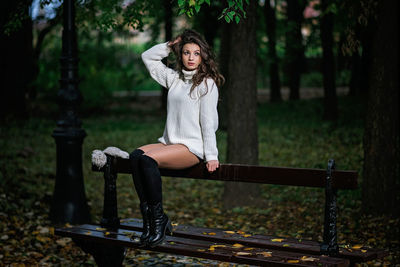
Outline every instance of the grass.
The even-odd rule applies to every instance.
[[[53,227],[48,219],[49,208],[54,187],[56,168],[55,156],[56,146],[51,134],[55,127],[54,112],[47,111],[45,116],[37,116],[25,121],[5,120],[1,128],[0,177],[0,203],[3,232],[3,246],[0,250],[0,259],[6,263],[36,263],[42,261],[55,264],[63,261],[86,266],[92,266],[94,261],[71,243],[61,246],[59,237],[51,237],[45,243],[40,229]],[[345,97],[339,99],[340,120],[333,124],[322,120],[322,99],[292,101],[276,104],[260,103],[258,108],[259,138],[259,165],[317,168],[326,168],[328,159],[335,158],[339,169],[359,171],[362,177],[363,149],[362,145],[364,108],[362,103],[356,99]],[[259,233],[308,238],[321,239],[324,191],[319,189],[262,185],[263,207],[243,207],[225,211],[222,207],[223,182],[167,178],[163,178],[164,205],[173,221],[209,227],[221,227]],[[88,134],[83,143],[83,172],[86,194],[89,203],[92,220],[98,222],[101,216],[103,184],[102,175],[91,171],[91,152],[95,149],[103,149],[109,146],[116,146],[128,152],[141,145],[155,142],[162,133],[164,125],[164,115],[153,108],[151,104],[139,105],[129,102],[119,101],[105,112],[83,116],[83,127]],[[399,261],[398,240],[394,238],[398,231],[398,219],[362,215],[360,190],[339,192],[339,215],[338,226],[340,243],[359,244],[391,249],[392,254],[384,260],[372,262],[371,264],[393,264]],[[138,201],[129,175],[120,175],[118,181],[119,217],[139,216]],[[221,130],[216,133],[221,162],[225,162],[227,133]],[[130,252],[127,262],[136,262],[135,252]],[[42,257],[31,256],[42,251]]]

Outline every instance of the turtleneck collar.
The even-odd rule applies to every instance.
[[[183,77],[184,75],[184,80],[188,82],[191,81],[192,77],[196,74],[197,70],[197,69],[190,71],[189,71],[182,69]]]

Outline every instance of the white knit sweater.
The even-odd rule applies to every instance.
[[[168,89],[167,108],[167,119],[163,135],[157,140],[164,144],[183,144],[193,153],[205,161],[218,160],[218,152],[215,133],[218,127],[218,115],[217,111],[218,93],[218,89],[215,83],[212,79],[207,79],[208,91],[204,81],[194,89],[190,96],[189,94],[192,84],[192,78],[196,71],[188,71],[182,70],[184,76],[181,78],[178,72],[165,66],[161,60],[169,55],[170,49],[166,42],[154,46],[142,54],[142,59],[150,73],[151,77],[164,87]]]

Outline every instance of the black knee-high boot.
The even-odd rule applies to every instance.
[[[142,234],[140,238],[140,242],[143,246],[147,245],[150,235],[150,211],[147,200],[146,195],[146,191],[144,187],[143,178],[142,172],[139,166],[139,157],[145,152],[139,149],[135,149],[129,156],[133,172],[132,174],[134,185],[140,201],[140,210],[142,215],[143,221],[143,230]]]
[[[157,162],[152,158],[146,155],[142,155],[140,158],[140,165],[145,179],[144,180],[146,185],[149,207],[151,216],[150,231],[151,233],[148,242],[149,247],[153,247],[161,243],[165,238],[166,233],[172,233],[172,226],[168,216],[164,213],[162,205],[162,185],[161,176],[159,171]]]

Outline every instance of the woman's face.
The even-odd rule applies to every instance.
[[[197,69],[201,62],[202,61],[200,53],[200,47],[196,44],[192,43],[188,43],[183,46],[182,53],[182,62],[184,66],[187,70],[193,70]]]

